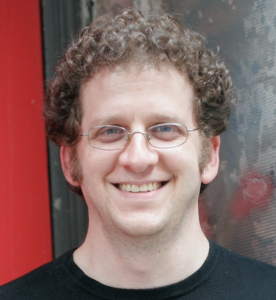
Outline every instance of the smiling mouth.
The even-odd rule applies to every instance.
[[[129,184],[120,184],[114,185],[120,190],[134,193],[145,192],[150,192],[158,189],[167,183],[168,182],[153,182],[151,183],[139,185]]]

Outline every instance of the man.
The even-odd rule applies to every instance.
[[[3,287],[0,291],[0,299],[200,299],[276,299],[276,268],[242,257],[219,246],[205,237],[199,224],[198,201],[201,186],[208,184],[214,179],[218,171],[219,161],[220,134],[226,129],[230,113],[236,101],[232,89],[231,79],[224,65],[213,52],[207,49],[201,36],[187,29],[171,16],[144,16],[140,13],[127,10],[115,18],[101,17],[82,31],[77,39],[73,41],[56,68],[56,77],[49,83],[45,101],[45,115],[49,138],[61,147],[60,155],[63,171],[71,189],[84,198],[87,204],[89,213],[89,224],[86,239],[78,249],[72,251]]]

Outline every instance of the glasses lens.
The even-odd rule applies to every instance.
[[[126,145],[127,141],[127,137],[128,135],[126,129],[121,127],[108,125],[104,125],[106,126],[97,126],[89,130],[89,141],[92,146],[100,149],[107,150],[114,150],[123,148]]]
[[[179,146],[187,141],[187,133],[188,135],[187,129],[184,125],[171,123],[164,123],[166,124],[162,124],[154,126],[149,128],[148,133],[149,139],[149,143],[153,146],[159,148],[171,148]]]

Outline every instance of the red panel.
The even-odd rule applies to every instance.
[[[40,9],[38,0],[0,0],[0,7],[0,132],[0,249],[0,284],[7,282],[51,260],[52,256],[49,197],[48,186],[46,142],[45,129],[41,111],[43,95],[43,70],[41,36]]]

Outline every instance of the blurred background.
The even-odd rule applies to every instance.
[[[0,171],[0,285],[18,277],[81,244],[85,237],[87,225],[87,210],[84,201],[69,191],[61,170],[59,158],[59,148],[46,140],[44,123],[41,112],[43,100],[44,81],[54,76],[52,69],[74,35],[83,27],[102,14],[114,16],[130,6],[145,13],[150,11],[173,14],[187,26],[206,36],[210,47],[219,52],[230,71],[240,102],[231,117],[228,131],[222,135],[221,162],[219,174],[200,197],[200,214],[202,227],[207,236],[222,245],[246,256],[276,265],[276,214],[275,179],[276,157],[276,65],[276,0],[101,0],[31,0],[27,1],[11,0],[1,0],[0,5],[0,122],[1,126]]]

